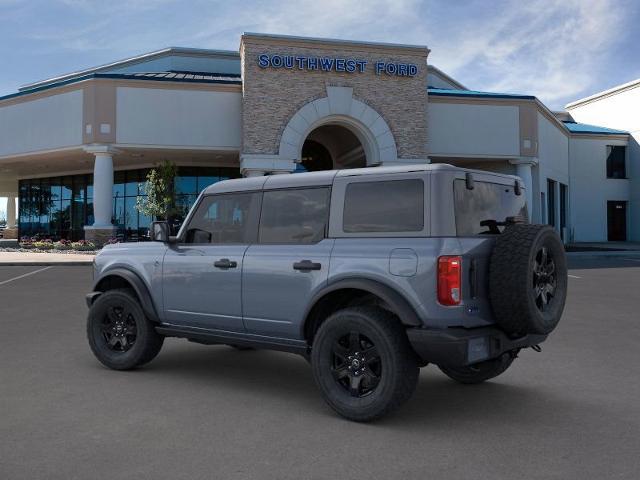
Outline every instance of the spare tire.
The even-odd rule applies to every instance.
[[[510,336],[521,336],[529,333],[538,334],[549,334],[557,326],[564,308],[567,290],[567,269],[565,251],[561,239],[552,227],[545,225],[523,224],[511,224],[497,238],[491,257],[489,269],[489,296],[497,323]]]

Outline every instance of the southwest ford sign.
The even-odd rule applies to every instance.
[[[333,57],[312,57],[274,54],[260,54],[258,57],[258,65],[262,68],[287,69],[291,70],[335,72],[355,74],[363,73],[370,68],[378,75],[385,74],[391,76],[399,76],[412,77],[416,75],[418,70],[417,65],[413,64],[376,61],[370,67],[368,61],[360,59],[349,59]]]

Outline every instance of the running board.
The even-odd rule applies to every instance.
[[[258,349],[267,349],[299,354],[307,357],[309,354],[309,346],[303,341],[277,338],[234,332],[218,330],[209,330],[187,327],[162,324],[155,328],[158,333],[167,337],[185,338],[191,341],[208,345],[221,344],[228,344],[251,347]]]

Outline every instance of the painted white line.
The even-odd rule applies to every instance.
[[[0,282],[0,286],[9,283],[35,274],[49,269],[53,267],[52,266],[48,266],[22,275]]]
[[[579,279],[582,278],[582,277],[574,275],[568,274],[568,277],[573,278]]]

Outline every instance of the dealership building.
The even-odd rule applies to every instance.
[[[103,240],[112,237],[135,241],[146,237],[150,220],[134,208],[148,169],[167,159],[179,166],[175,183],[180,208],[185,212],[205,186],[226,178],[330,169],[439,163],[519,175],[524,183],[532,221],[553,225],[567,242],[640,241],[640,114],[640,80],[568,105],[565,112],[552,112],[533,95],[472,91],[428,62],[428,47],[246,33],[241,38],[239,52],[182,48],[170,48],[23,86],[18,92],[0,98],[0,197],[8,197],[6,237],[29,236]]]

